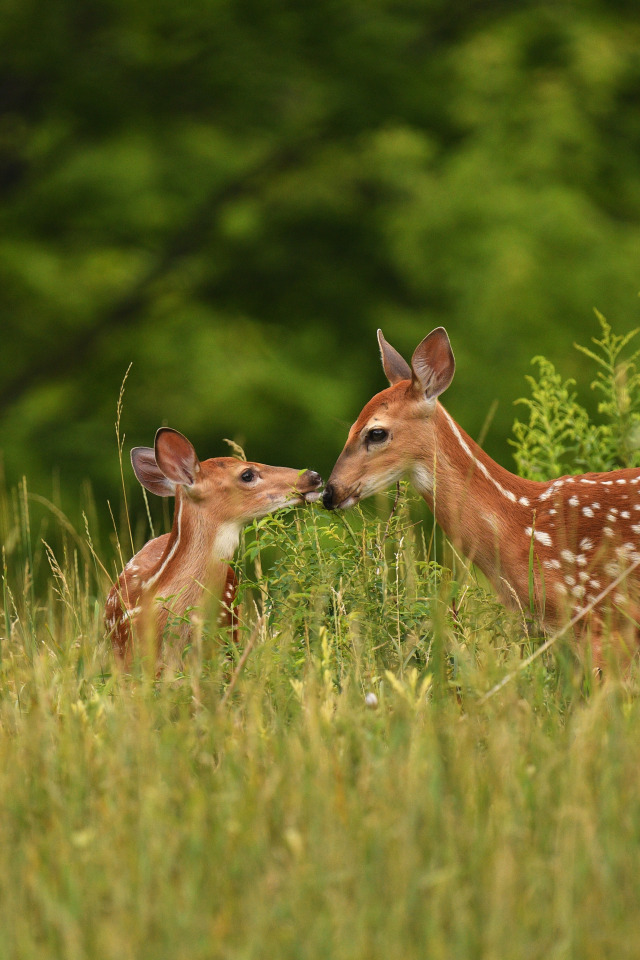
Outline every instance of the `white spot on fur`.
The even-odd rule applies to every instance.
[[[594,516],[594,512],[592,508],[587,506],[582,508],[582,512],[584,516],[588,517],[592,517]]]
[[[579,506],[579,501],[578,497],[574,495],[568,501],[569,505],[573,507],[575,507]]]
[[[525,534],[530,538],[533,534],[534,539],[546,546],[552,546],[552,538],[548,533],[541,531],[536,530],[534,531],[532,527],[526,527],[525,530]]]
[[[539,500],[546,500],[561,488],[564,484],[564,480],[559,479],[554,481],[549,485],[544,493],[540,495]]]
[[[627,554],[635,550],[635,544],[627,542],[617,548],[616,552],[618,555],[622,555]]]
[[[561,550],[561,557],[565,562],[570,563],[574,563],[576,558],[574,554],[567,549]]]
[[[592,549],[594,545],[593,542],[590,538],[584,537],[580,542],[580,549],[583,551],[588,551]]]
[[[483,512],[483,517],[489,527],[490,527],[494,534],[498,534],[500,531],[500,526],[498,518],[493,514],[487,512]]]

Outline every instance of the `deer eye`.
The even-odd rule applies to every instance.
[[[367,441],[374,443],[380,443],[387,439],[388,435],[388,431],[383,428],[373,428],[368,432],[367,437]]]
[[[255,479],[255,472],[251,469],[247,469],[240,475],[240,479],[245,483],[249,483]]]

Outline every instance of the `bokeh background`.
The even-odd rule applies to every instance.
[[[74,513],[89,479],[99,514],[120,497],[115,420],[120,386],[130,364],[120,421],[126,447],[151,443],[157,426],[168,423],[190,436],[202,457],[225,453],[224,436],[241,442],[252,459],[329,471],[363,402],[384,385],[375,336],[377,326],[405,356],[436,324],[447,326],[459,366],[445,404],[476,438],[493,410],[484,446],[507,466],[514,466],[507,441],[533,355],[543,353],[584,386],[584,359],[571,345],[599,333],[593,309],[601,310],[620,334],[640,324],[640,19],[636,0],[584,0],[572,3],[487,0],[184,0],[3,0],[0,29],[0,294],[3,337],[0,353],[0,443],[7,486],[27,477],[30,489]]]

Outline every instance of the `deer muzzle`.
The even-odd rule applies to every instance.
[[[340,491],[335,485],[329,482],[326,486],[322,497],[323,505],[327,510],[342,509],[347,509],[357,503],[359,498],[358,494],[353,493],[344,496],[344,491]]]
[[[318,489],[323,483],[321,475],[315,471],[307,470],[300,476],[300,492],[305,502],[314,502],[320,499],[323,494]]]

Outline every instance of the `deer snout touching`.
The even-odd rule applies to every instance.
[[[341,489],[335,484],[328,483],[323,494],[323,506],[328,510],[345,510],[350,508],[357,504],[363,497],[362,493],[360,489],[352,489],[348,491],[345,489]]]
[[[323,505],[327,510],[342,509],[346,509],[354,505],[359,499],[355,493],[344,495],[344,490],[342,493],[335,484],[328,482],[325,488],[322,498]]]
[[[334,488],[332,484],[328,483],[325,488],[322,498],[322,502],[325,509],[329,510],[333,510],[335,507],[334,492]]]

